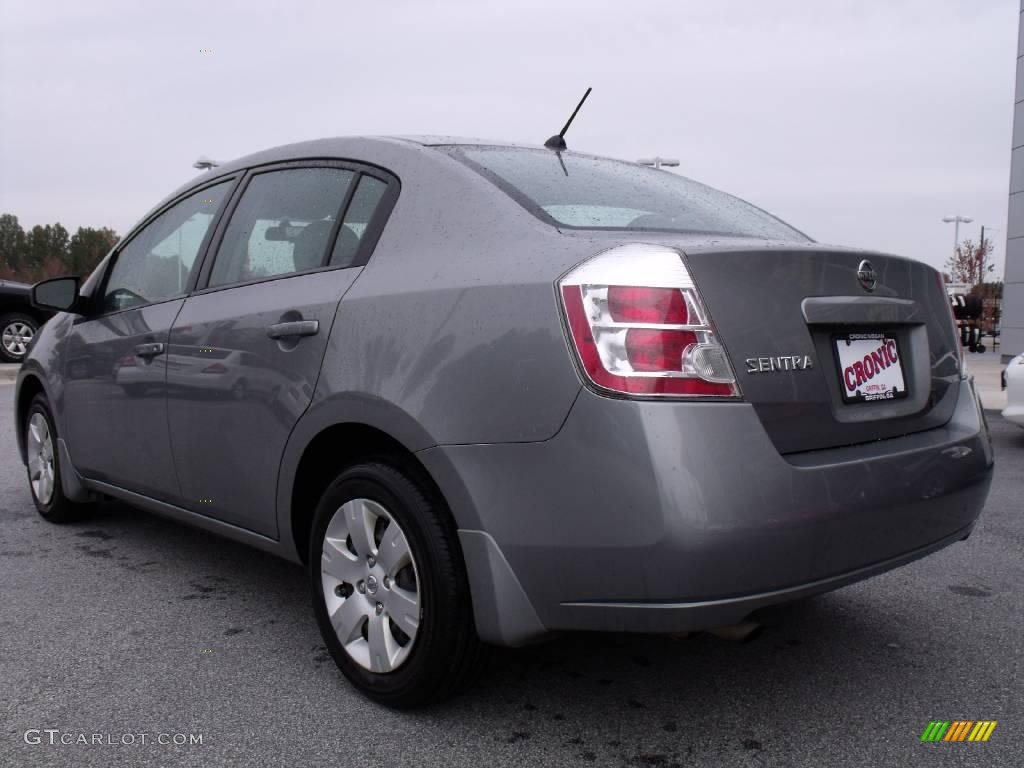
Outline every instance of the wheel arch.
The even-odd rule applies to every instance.
[[[46,394],[46,390],[41,378],[33,373],[23,374],[17,387],[15,411],[15,424],[17,443],[19,454],[23,463],[27,461],[25,438],[25,427],[29,408],[33,399],[39,394]]]
[[[305,562],[307,558],[308,536],[316,504],[326,487],[343,468],[360,461],[385,459],[396,463],[411,473],[450,510],[445,493],[415,453],[435,443],[427,432],[409,415],[380,398],[343,396],[315,404],[304,416],[293,431],[283,456],[278,484],[278,530],[283,549],[294,561]],[[457,524],[453,517],[453,532]]]

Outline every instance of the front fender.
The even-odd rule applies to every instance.
[[[19,369],[15,385],[14,405],[16,418],[23,398],[23,392],[26,386],[36,384],[42,389],[50,405],[50,409],[59,434],[66,434],[62,371],[60,365],[62,349],[73,319],[71,315],[61,313],[52,318],[41,327],[33,342],[28,355]],[[16,436],[19,453],[23,462],[26,461],[24,438],[21,428],[16,428]]]

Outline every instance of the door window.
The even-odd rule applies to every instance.
[[[329,243],[337,218],[355,174],[351,171],[338,168],[294,168],[255,175],[246,188],[228,224],[209,279],[209,286],[224,285],[307,271],[325,266]]]
[[[103,312],[112,312],[161,301],[184,293],[202,243],[219,208],[232,185],[230,180],[195,193],[165,211],[136,234],[126,245],[119,249],[105,287],[101,304]]]

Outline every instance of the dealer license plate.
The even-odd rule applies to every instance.
[[[906,397],[907,393],[899,347],[894,336],[882,333],[851,333],[833,337],[843,400],[847,403],[888,400]]]

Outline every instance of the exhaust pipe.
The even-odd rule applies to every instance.
[[[741,643],[750,642],[760,635],[763,630],[763,624],[748,621],[733,625],[712,628],[705,631],[721,639]]]

